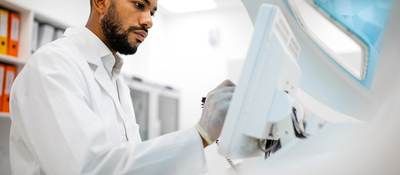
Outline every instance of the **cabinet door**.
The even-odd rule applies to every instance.
[[[133,89],[131,87],[131,95],[133,103],[136,119],[137,122],[140,127],[140,134],[143,141],[148,140],[149,120],[149,93],[144,91]]]
[[[161,134],[164,134],[172,132],[178,130],[179,114],[179,99],[162,95],[160,95],[159,98],[158,110],[159,117],[161,124]]]

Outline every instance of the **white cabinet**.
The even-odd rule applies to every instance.
[[[146,140],[175,131],[179,130],[180,106],[180,92],[175,89],[170,87],[144,81],[140,79],[136,78],[126,78],[129,87],[131,91],[131,95],[135,112],[136,120],[140,127],[140,133],[143,140]]]

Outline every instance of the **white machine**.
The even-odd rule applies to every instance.
[[[260,140],[270,139],[275,140],[279,139],[279,135],[287,133],[287,138],[294,134],[290,116],[292,112],[291,95],[296,91],[301,72],[297,62],[300,52],[300,48],[298,43],[287,23],[285,18],[280,11],[278,7],[270,5],[263,5],[260,10],[255,27],[255,31],[251,45],[242,74],[231,103],[219,142],[220,152],[228,158],[238,158],[249,157],[263,154],[262,147]],[[280,122],[284,125],[279,127]]]
[[[390,106],[400,106],[398,88],[400,84],[398,67],[400,63],[398,59],[399,51],[397,44],[399,37],[399,2],[393,1],[387,26],[383,32],[382,39],[374,58],[371,57],[371,48],[362,48],[369,51],[368,64],[362,67],[365,74],[359,78],[333,58],[307,30],[304,21],[299,21],[297,12],[292,9],[295,4],[315,5],[314,2],[330,2],[335,1],[289,0],[242,0],[254,22],[255,32],[245,65],[231,104],[219,142],[219,151],[225,158],[236,159],[255,157],[250,159],[242,159],[237,165],[239,174],[380,174],[398,174],[400,170],[397,165],[391,163],[399,159],[397,148],[400,142],[394,140],[399,130],[392,121],[398,121],[398,109]],[[261,155],[270,150],[264,147],[267,140],[280,140],[282,148],[266,160]],[[297,135],[299,130],[312,136],[302,139]],[[377,1],[379,9],[388,6],[387,1]],[[294,53],[292,46],[302,46],[297,48]],[[357,123],[364,121],[361,128]],[[364,130],[364,124],[370,129]],[[368,14],[374,9],[369,8]],[[283,18],[283,25],[279,25]]]
[[[357,120],[333,109],[317,100],[302,90],[299,86],[301,79],[301,70],[298,64],[301,52],[301,48],[288,23],[285,17],[278,6],[269,4],[263,4],[260,8],[255,25],[255,30],[249,52],[242,72],[241,77],[232,100],[219,141],[219,152],[228,159],[238,159],[265,155],[267,157],[280,148],[299,139],[303,139],[321,130],[326,123],[359,123]]]

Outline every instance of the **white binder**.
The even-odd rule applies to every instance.
[[[55,28],[52,26],[48,24],[40,24],[39,27],[38,43],[38,47],[40,47],[52,41],[53,41],[53,37],[55,33]]]
[[[35,20],[34,23],[32,32],[31,47],[31,53],[35,52],[37,50],[38,46],[38,42],[39,28],[39,22]]]
[[[64,30],[62,29],[56,29],[54,37],[54,40],[61,38],[64,36]]]

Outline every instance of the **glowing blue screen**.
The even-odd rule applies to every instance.
[[[393,0],[314,0],[313,3],[317,6],[330,17],[361,40],[368,48],[368,64],[366,78],[360,82],[368,88],[371,84],[371,83],[377,62],[382,37],[390,11],[391,1]]]

